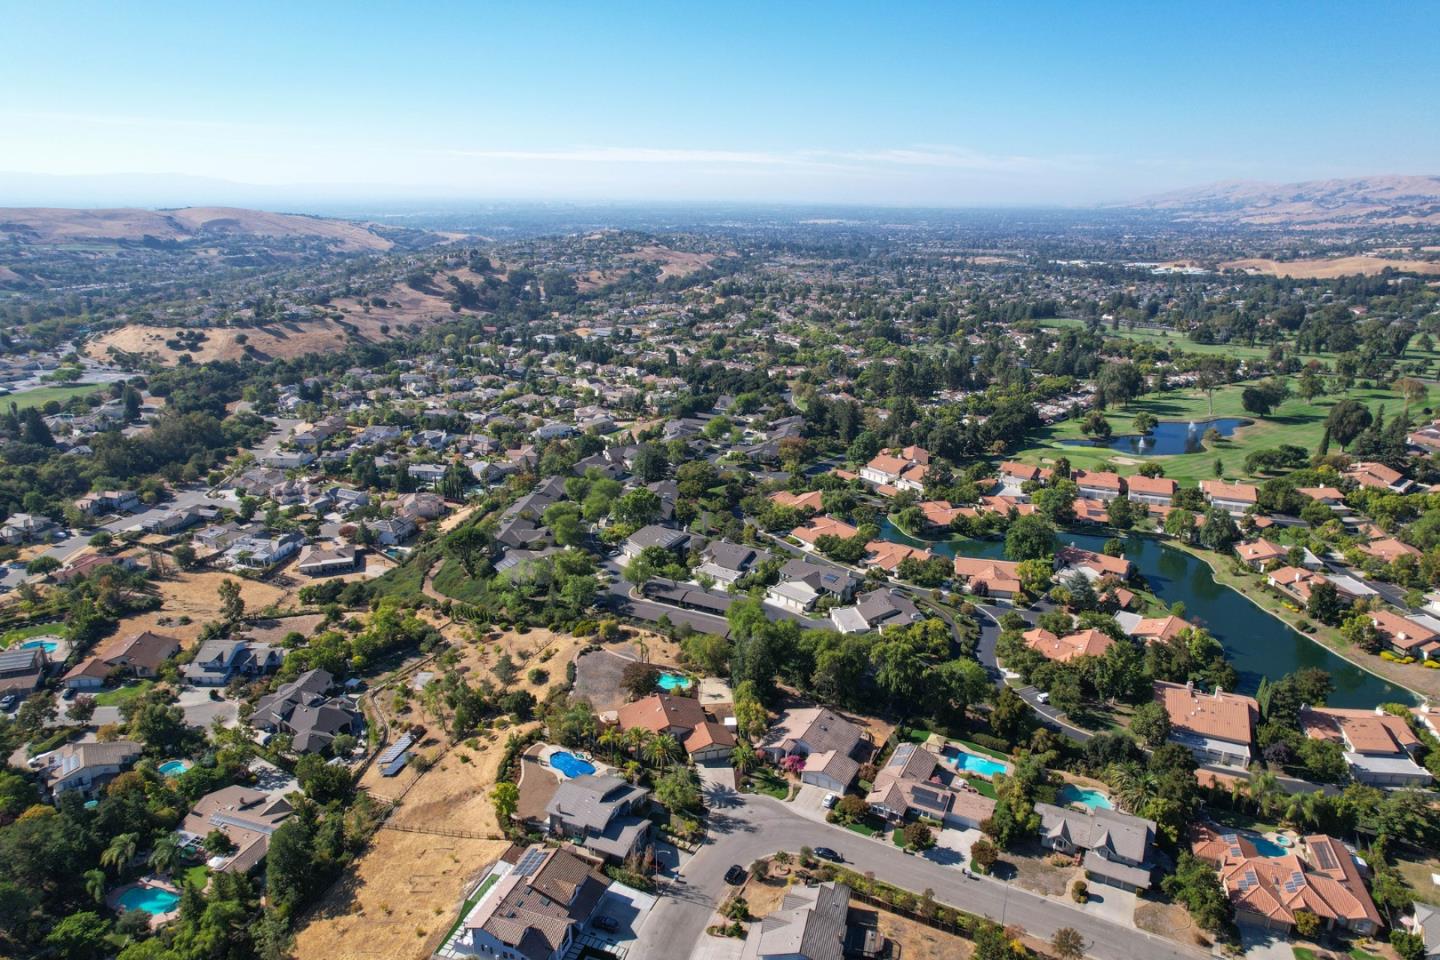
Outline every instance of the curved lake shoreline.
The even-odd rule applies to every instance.
[[[1239,693],[1254,694],[1263,677],[1276,681],[1303,668],[1318,667],[1331,675],[1335,687],[1330,706],[1369,708],[1385,702],[1420,703],[1423,699],[1418,693],[1380,677],[1317,640],[1300,633],[1243,594],[1215,581],[1209,563],[1156,537],[1133,534],[1125,538],[1125,554],[1145,578],[1151,591],[1165,603],[1184,602],[1186,619],[1211,631],[1240,675]],[[1004,540],[955,539],[932,541],[909,536],[886,518],[881,525],[881,537],[891,541],[927,547],[939,555],[1003,558]],[[1107,538],[1099,535],[1063,531],[1059,541],[1099,552]]]

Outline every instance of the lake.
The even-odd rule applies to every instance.
[[[1253,422],[1244,418],[1227,417],[1195,421],[1161,421],[1150,435],[1129,434],[1116,436],[1106,440],[1074,439],[1062,441],[1062,445],[1097,447],[1106,447],[1126,454],[1144,456],[1191,454],[1204,451],[1203,436],[1212,427],[1223,437],[1230,437],[1238,428]]]
[[[1330,706],[1368,708],[1384,702],[1418,703],[1414,695],[1354,665],[1265,612],[1237,592],[1214,581],[1207,563],[1152,537],[1132,536],[1125,538],[1125,556],[1134,563],[1155,595],[1166,603],[1183,602],[1187,621],[1206,628],[1221,643],[1240,676],[1240,693],[1255,694],[1263,676],[1276,681],[1303,668],[1318,667],[1330,674],[1335,684]],[[927,547],[939,555],[1004,558],[1004,541],[956,539],[936,542],[915,540],[898,530],[886,519],[882,524],[881,537],[896,542]],[[1062,531],[1059,542],[1099,552],[1106,537]]]

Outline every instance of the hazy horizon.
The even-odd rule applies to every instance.
[[[456,201],[860,204],[903,207],[1088,207],[1223,181],[1288,182],[1436,170],[1440,149],[1428,40],[1440,26],[1440,7],[1256,6],[1047,5],[1016,10],[921,3],[884,11],[858,4],[694,10],[643,4],[618,9],[437,4],[418,10],[327,4],[172,10],[58,4],[9,6],[10,45],[0,71],[0,203],[117,204]]]

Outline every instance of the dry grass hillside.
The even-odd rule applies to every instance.
[[[1301,279],[1327,279],[1353,275],[1377,275],[1387,268],[1429,275],[1440,275],[1440,261],[1404,259],[1387,259],[1369,256],[1348,256],[1342,257],[1281,261],[1266,259],[1243,259],[1222,263],[1221,268],[1241,270],[1253,274]]]
[[[134,208],[96,209],[42,208],[0,208],[0,233],[28,243],[51,244],[85,241],[140,240],[147,236],[162,240],[182,240],[229,235],[260,237],[306,238],[332,241],[338,250],[352,252],[389,250],[393,243],[362,224],[325,218],[222,207],[193,207],[170,210],[149,210]]]
[[[434,293],[420,292],[400,283],[377,295],[387,303],[384,307],[373,306],[369,299],[339,298],[330,303],[331,318],[279,322],[255,327],[214,327],[205,329],[206,339],[194,351],[182,351],[166,344],[191,328],[130,324],[103,333],[87,342],[85,353],[96,359],[106,359],[114,352],[147,356],[167,365],[175,365],[181,352],[188,353],[194,361],[237,360],[248,355],[258,359],[288,359],[311,353],[339,350],[352,342],[378,342],[406,335],[409,327],[446,321],[455,317],[449,303],[437,292],[449,286],[444,275],[438,278]],[[474,282],[482,278],[466,269],[452,275]],[[341,320],[332,319],[337,312]]]
[[[1384,175],[1283,184],[1244,181],[1218,183],[1147,198],[1125,205],[1131,207],[1174,212],[1183,219],[1270,225],[1284,225],[1320,229],[1346,224],[1416,225],[1440,223],[1440,176]]]

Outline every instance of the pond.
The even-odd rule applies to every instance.
[[[1206,432],[1213,428],[1223,437],[1229,437],[1240,427],[1252,423],[1249,419],[1229,417],[1195,421],[1161,421],[1149,435],[1130,434],[1115,436],[1105,440],[1076,439],[1062,441],[1062,445],[1097,447],[1105,447],[1134,456],[1193,454],[1204,451],[1203,439]]]
[[[1165,545],[1154,537],[1132,536],[1125,539],[1125,555],[1146,579],[1151,591],[1167,604],[1183,602],[1187,621],[1206,628],[1221,644],[1240,676],[1239,693],[1255,694],[1263,677],[1276,681],[1303,668],[1317,667],[1329,673],[1335,683],[1330,706],[1370,708],[1385,702],[1417,703],[1413,694],[1357,667],[1264,611],[1232,589],[1215,582],[1207,564],[1192,555]],[[936,542],[917,541],[900,532],[886,519],[882,524],[881,537],[895,542],[928,546],[933,552],[947,556],[1004,558],[1004,545],[1002,540],[952,540]],[[1099,552],[1105,541],[1104,537],[1065,531],[1060,534],[1060,542]]]

